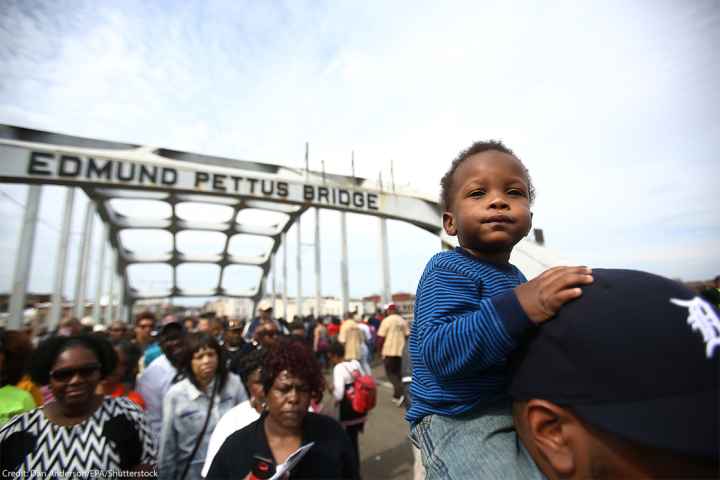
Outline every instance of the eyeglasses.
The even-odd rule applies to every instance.
[[[258,335],[261,336],[276,336],[277,334],[277,332],[273,330],[269,330],[267,331],[262,331],[258,332]]]
[[[51,371],[49,376],[55,381],[63,383],[68,382],[77,375],[86,380],[88,379],[101,369],[101,365],[98,363],[94,363],[76,368],[63,368]]]

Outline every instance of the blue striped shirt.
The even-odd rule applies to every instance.
[[[412,404],[406,415],[408,422],[415,423],[430,414],[454,416],[501,402],[510,401],[507,391],[510,377],[507,364],[507,356],[515,348],[517,340],[533,325],[521,307],[512,288],[526,281],[523,274],[512,264],[499,265],[478,260],[459,247],[433,256],[426,267],[417,290],[414,319],[409,342],[409,350],[413,368],[413,377],[411,385]]]

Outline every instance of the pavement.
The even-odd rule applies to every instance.
[[[360,434],[360,454],[361,472],[363,480],[383,480],[387,479],[412,480],[413,455],[408,438],[409,430],[409,424],[404,420],[405,408],[397,407],[392,403],[392,387],[385,375],[384,367],[381,362],[375,361],[372,365],[373,374],[378,384],[378,394],[377,405],[370,413],[363,433]],[[330,409],[329,395],[324,395],[324,409]]]

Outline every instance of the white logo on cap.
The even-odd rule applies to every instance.
[[[712,357],[715,347],[720,347],[720,319],[712,307],[704,300],[697,296],[689,300],[670,299],[670,302],[676,305],[688,308],[689,312],[687,320],[693,331],[698,330],[702,333],[703,339],[706,345],[706,354],[708,358]]]

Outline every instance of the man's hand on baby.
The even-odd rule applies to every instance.
[[[581,296],[582,292],[579,287],[593,282],[592,271],[588,267],[579,266],[575,267],[555,267],[547,270],[537,277],[514,288],[514,290],[520,304],[525,312],[533,323],[539,324],[553,317],[563,304]]]

